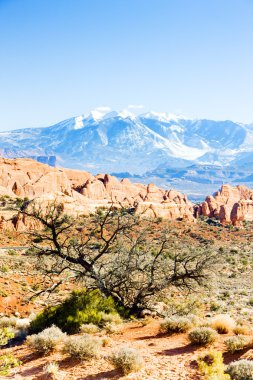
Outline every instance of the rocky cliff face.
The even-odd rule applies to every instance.
[[[127,178],[119,181],[113,176],[106,174],[99,174],[95,176],[87,172],[77,170],[61,169],[55,168],[42,164],[30,159],[0,159],[0,195],[7,195],[11,197],[27,198],[45,205],[55,199],[63,205],[64,212],[74,215],[86,215],[93,211],[100,206],[108,207],[113,203],[116,205],[134,208],[135,212],[154,217],[162,217],[172,219],[182,218],[189,220],[194,220],[193,213],[193,204],[187,200],[187,197],[176,191],[170,190],[163,190],[152,184],[146,185],[131,183]],[[10,215],[6,216],[6,212],[2,212],[0,223],[0,228],[9,228],[12,226],[19,230],[35,226],[29,224],[25,217],[20,215],[10,223]]]
[[[216,192],[213,196],[208,196],[205,201],[199,207],[197,211],[198,215],[202,215],[218,219],[223,224],[232,224],[236,226],[240,226],[244,220],[253,221],[253,190],[250,189],[244,186],[239,186],[233,187],[229,185],[223,185],[220,191]]]
[[[186,196],[174,190],[164,190],[153,184],[145,185],[137,183],[132,183],[127,179],[118,180],[109,174],[99,174],[95,176],[85,171],[55,168],[35,161],[31,159],[0,159],[0,196],[8,196],[12,198],[27,198],[45,206],[56,199],[63,207],[64,212],[75,216],[88,214],[95,211],[99,207],[109,207],[112,203],[118,207],[122,206],[131,208],[137,213],[152,217],[160,217],[172,220],[181,219],[192,221],[201,215],[218,219],[223,224],[232,224],[239,227],[244,220],[253,221],[253,190],[243,186],[232,187],[228,185],[222,185],[221,190],[212,195],[208,196],[200,206],[195,206],[188,200]],[[15,219],[9,209],[0,208],[0,229],[7,229],[14,228],[21,231],[27,228],[37,227],[23,215],[18,215]]]

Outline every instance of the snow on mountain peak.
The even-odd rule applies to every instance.
[[[99,121],[103,119],[109,112],[110,114],[111,109],[110,107],[104,106],[102,107],[94,108],[96,109],[92,110],[88,115],[83,115],[83,118],[92,118],[96,121]]]
[[[83,123],[83,117],[81,116],[77,116],[79,117],[75,117],[75,124],[74,129],[80,129],[84,126]]]
[[[152,111],[139,116],[141,116],[143,118],[151,119],[156,120],[162,122],[168,122],[182,120],[191,120],[191,118],[183,116],[184,115],[179,115],[171,113],[161,112]]]
[[[135,119],[136,118],[135,114],[134,114],[127,109],[126,109],[122,110],[122,111],[118,113],[118,117],[119,116],[124,119],[127,118]]]

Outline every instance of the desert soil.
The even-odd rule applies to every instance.
[[[102,349],[102,354],[100,359],[94,360],[89,362],[83,361],[74,361],[63,355],[57,352],[47,356],[43,356],[36,354],[28,347],[25,344],[11,348],[2,351],[6,353],[10,352],[17,357],[23,362],[22,366],[14,373],[5,379],[45,380],[49,378],[43,374],[43,369],[45,365],[51,362],[58,362],[60,369],[60,375],[66,380],[97,380],[109,379],[114,380],[118,379],[147,380],[199,380],[203,378],[198,374],[196,359],[202,354],[209,351],[209,349],[195,347],[189,344],[186,334],[180,334],[168,336],[158,334],[159,328],[159,320],[154,320],[146,326],[141,326],[140,322],[130,322],[124,325],[121,335],[112,335],[110,345]],[[117,371],[106,361],[105,357],[116,347],[126,345],[139,349],[144,359],[145,364],[143,368],[140,372],[125,376]],[[248,352],[243,351],[238,355],[225,355],[225,362],[227,363],[240,357],[247,357]],[[224,340],[227,336],[220,336],[220,340],[211,347],[218,350],[224,350]]]

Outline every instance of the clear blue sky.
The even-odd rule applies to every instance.
[[[142,111],[151,110],[181,113],[189,116],[219,119],[228,119],[253,123],[253,0],[0,0],[0,130],[29,127],[46,126],[69,117],[81,114],[99,106],[107,105],[116,110],[120,110],[131,104],[145,105]]]

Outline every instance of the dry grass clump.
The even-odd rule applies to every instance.
[[[16,328],[18,330],[28,330],[29,326],[30,326],[31,320],[28,318],[20,318],[16,319],[15,329]]]
[[[18,337],[25,338],[28,334],[31,321],[29,318],[22,318],[24,319],[18,318],[16,321],[15,332],[15,336]]]
[[[4,317],[0,318],[0,328],[13,328],[11,329],[15,330],[15,336],[18,337],[23,337],[27,335],[28,331],[31,321],[29,318],[18,318],[14,316],[10,317]]]
[[[226,374],[227,372],[230,376],[232,380],[253,380],[253,361],[247,360],[248,359],[244,359],[230,363],[226,369]]]
[[[83,360],[84,359],[91,359],[99,356],[99,351],[102,345],[102,341],[100,338],[89,335],[85,335],[83,336],[77,336],[69,337],[69,338],[65,340],[65,343],[63,348],[63,352],[68,354],[70,357]]]
[[[232,331],[235,326],[235,322],[229,315],[223,314],[221,314],[214,317],[211,323],[211,327],[216,330],[219,334],[226,334],[231,331]]]
[[[209,327],[198,327],[194,329],[188,334],[188,335],[190,342],[194,344],[202,346],[206,346],[216,341],[218,336],[217,332],[213,329]]]
[[[145,316],[141,321],[140,319],[140,323],[142,327],[144,327],[150,324],[151,322],[152,324],[153,318],[150,316]]]
[[[52,362],[44,366],[43,371],[43,372],[47,379],[56,380],[62,380],[65,378],[65,374],[59,370],[59,367],[58,363],[54,362]]]
[[[122,319],[119,314],[114,313],[110,313],[100,312],[102,322],[105,324],[108,323],[112,323],[116,325],[122,324]]]
[[[121,330],[121,326],[116,324],[112,322],[107,322],[104,326],[104,328],[107,334],[120,334]]]
[[[143,363],[143,359],[138,350],[131,348],[127,346],[124,346],[112,352],[112,354],[108,357],[108,361],[117,369],[123,372],[125,375],[130,373],[139,371],[143,366],[144,362]]]
[[[245,325],[240,325],[240,324],[236,326],[235,327],[233,330],[234,334],[237,335],[250,335],[252,333],[249,326]]]
[[[59,328],[55,326],[52,326],[48,328],[37,334],[32,335],[27,337],[27,343],[36,351],[42,353],[47,353],[53,351],[63,342],[66,337],[66,334],[62,332]]]
[[[193,323],[191,318],[175,316],[170,318],[166,318],[160,325],[160,332],[163,333],[183,333],[188,331],[193,327]]]
[[[111,345],[112,343],[112,339],[109,337],[106,336],[102,338],[102,345],[103,347],[107,347]]]
[[[13,316],[14,317],[9,317],[3,316],[5,317],[0,318],[0,328],[9,327],[16,327],[17,318]]]
[[[89,324],[84,324],[80,327],[80,331],[81,333],[92,334],[98,333],[100,329],[99,328],[98,326],[91,323]]]
[[[229,338],[225,340],[225,343],[229,352],[234,353],[235,351],[239,351],[243,349],[248,347],[252,342],[252,338],[248,336],[242,335],[238,335]]]

